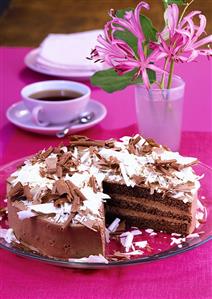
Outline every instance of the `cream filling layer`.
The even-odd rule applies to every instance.
[[[167,217],[158,215],[150,214],[144,212],[131,210],[132,209],[125,209],[117,207],[111,206],[109,208],[109,212],[121,216],[119,217],[124,217],[127,219],[130,217],[134,217],[139,218],[145,220],[149,220],[157,222],[157,223],[163,220],[167,222],[179,224],[186,223],[184,224],[189,224],[188,221],[184,220],[179,220],[171,217]]]

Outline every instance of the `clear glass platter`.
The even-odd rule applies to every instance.
[[[142,249],[143,255],[134,255],[129,258],[116,258],[117,260],[110,258],[113,254],[114,251],[123,252],[125,251],[118,240],[119,236],[114,234],[115,236],[107,246],[106,250],[109,261],[107,264],[103,263],[78,261],[71,261],[55,258],[51,258],[39,255],[38,253],[27,250],[21,246],[17,246],[13,243],[8,243],[2,238],[0,238],[0,247],[17,255],[37,260],[58,266],[74,268],[94,269],[105,268],[109,268],[115,266],[122,266],[156,261],[162,259],[182,253],[197,247],[212,239],[212,168],[200,162],[198,165],[194,167],[196,173],[200,175],[204,174],[204,176],[201,180],[201,187],[199,191],[199,198],[204,208],[204,217],[199,226],[194,232],[194,237],[187,238],[179,245],[173,242],[173,238],[179,238],[179,237],[160,232],[156,234],[148,232],[145,230],[141,229],[142,234],[135,236],[135,242],[148,241],[148,246],[146,249]],[[10,175],[10,174],[16,170],[17,166],[21,165],[26,158],[25,157],[0,167],[0,207],[6,206],[6,180]],[[4,218],[0,222],[0,228],[8,228],[8,225]]]

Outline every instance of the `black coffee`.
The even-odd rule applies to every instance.
[[[45,101],[61,101],[72,100],[81,97],[83,94],[80,93],[75,91],[67,90],[43,90],[45,91],[40,91],[32,94],[28,97],[38,100]]]

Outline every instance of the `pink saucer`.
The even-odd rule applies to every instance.
[[[16,103],[9,107],[6,113],[7,119],[12,123],[22,129],[36,133],[46,135],[54,135],[60,130],[64,127],[64,124],[60,125],[50,125],[46,127],[41,127],[37,125],[32,121],[31,116],[31,115],[24,105],[22,101]],[[90,100],[87,108],[87,112],[92,112],[92,110],[95,114],[95,115],[94,119],[90,122],[86,124],[81,124],[75,125],[70,128],[69,133],[74,133],[91,128],[100,122],[104,119],[107,113],[107,111],[104,105],[99,102],[94,100]]]

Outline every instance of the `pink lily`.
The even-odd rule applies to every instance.
[[[143,1],[141,1],[136,7],[134,11],[127,11],[125,14],[123,19],[118,17],[115,15],[114,14],[112,9],[109,14],[111,16],[112,20],[111,22],[112,26],[113,30],[113,34],[115,30],[121,30],[126,29],[130,31],[133,35],[137,37],[139,42],[141,42],[145,40],[145,37],[141,26],[140,19],[140,12],[142,8],[149,9],[149,4]],[[113,25],[117,25],[115,26],[113,26]]]
[[[97,61],[105,61],[109,66],[113,67],[118,74],[122,75],[132,70],[137,69],[136,73],[134,77],[137,78],[141,76],[146,87],[149,88],[150,84],[147,73],[147,69],[151,69],[160,72],[165,72],[153,64],[157,59],[158,61],[159,50],[157,49],[151,53],[148,57],[145,57],[143,50],[142,43],[145,39],[141,26],[140,21],[140,11],[142,7],[148,9],[149,5],[142,1],[137,6],[134,12],[133,11],[129,11],[125,14],[124,19],[116,17],[111,11],[110,15],[113,19],[107,23],[104,28],[104,37],[100,35],[97,39],[99,43],[95,48],[91,54],[91,58]],[[120,31],[127,30],[131,32],[137,38],[137,42],[138,48],[136,54],[133,50],[126,42],[115,37],[115,31]]]
[[[179,10],[177,5],[173,4],[174,5],[169,5],[164,15],[165,19],[166,25],[165,29],[159,35],[159,43],[151,43],[151,49],[157,49],[161,52],[161,57],[167,57],[169,61],[173,60],[177,62],[179,61],[184,62],[189,62],[195,59],[199,55],[212,55],[212,51],[210,48],[206,49],[202,49],[201,47],[212,42],[212,35],[211,35],[199,40],[200,36],[205,33],[206,19],[204,15],[202,15],[200,11],[194,11],[190,13],[180,21],[179,18]],[[196,26],[192,20],[194,16],[199,16],[200,21],[200,25]],[[169,36],[168,41],[164,40]]]

